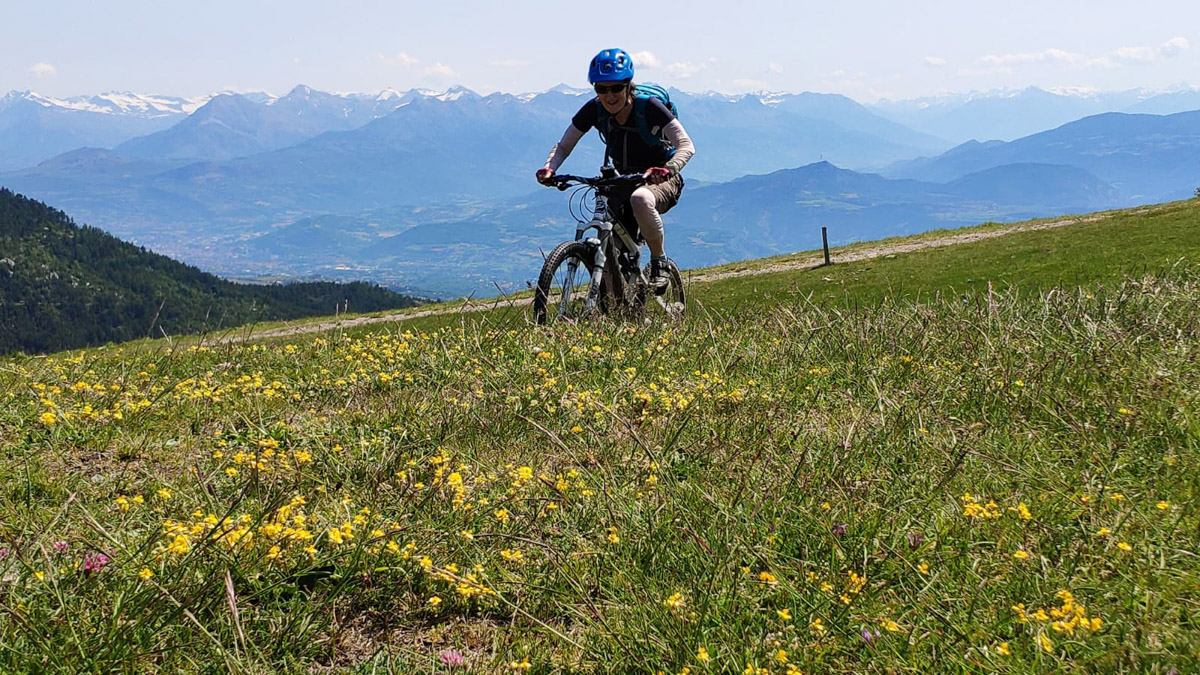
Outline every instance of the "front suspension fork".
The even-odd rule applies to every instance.
[[[603,280],[607,258],[604,248],[603,243],[599,242],[594,254],[593,269],[593,273],[589,287],[584,309],[584,314],[589,314],[595,310],[599,300],[600,295],[603,291]]]

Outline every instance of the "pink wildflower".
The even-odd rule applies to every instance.
[[[452,667],[460,667],[465,665],[465,657],[460,651],[453,649],[445,649],[439,653],[439,658],[442,664]]]
[[[85,573],[99,573],[107,564],[111,562],[111,558],[107,555],[103,553],[99,553],[86,556],[82,568]]]

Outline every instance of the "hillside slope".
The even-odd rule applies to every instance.
[[[0,571],[8,619],[0,623],[0,672],[193,671],[199,662],[233,672],[555,673],[1196,672],[1200,664],[1200,471],[1200,268],[1196,262],[1198,204],[1175,204],[1066,226],[823,268],[728,279],[698,289],[704,304],[680,324],[598,321],[533,328],[508,312],[440,317],[444,325],[374,326],[254,344],[133,345],[37,358],[0,359]],[[1154,232],[1155,239],[1112,236],[1133,224]],[[1068,261],[1094,273],[1073,284]]]

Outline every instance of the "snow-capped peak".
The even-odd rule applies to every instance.
[[[300,84],[293,87],[289,93],[284,97],[292,99],[306,98],[312,96],[313,90],[306,85]]]
[[[466,97],[478,97],[477,93],[465,87],[456,85],[446,90],[446,92],[440,94],[436,94],[432,97],[442,101],[454,101]]]
[[[763,105],[770,106],[776,105],[784,101],[790,95],[785,92],[770,92],[763,90],[762,91],[752,92],[747,95],[758,99]]]
[[[204,96],[188,98],[138,94],[126,92],[107,92],[93,96],[82,96],[67,98],[50,97],[30,91],[10,92],[4,100],[22,99],[44,107],[102,114],[144,117],[157,117],[189,114],[207,102],[212,96]]]
[[[591,95],[593,90],[572,87],[564,83],[560,83],[547,91],[547,93],[556,93],[574,96],[587,95]]]

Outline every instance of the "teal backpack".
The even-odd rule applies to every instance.
[[[661,129],[651,129],[646,117],[646,107],[650,98],[658,98],[677,119],[680,113],[674,103],[670,101],[669,93],[661,86],[650,84],[636,84],[634,88],[634,94],[632,115],[641,138],[647,145],[666,147],[668,160],[674,154],[675,148],[665,139],[659,136]],[[610,126],[613,122],[612,117],[597,99],[597,129],[603,142],[607,145],[607,137]]]

